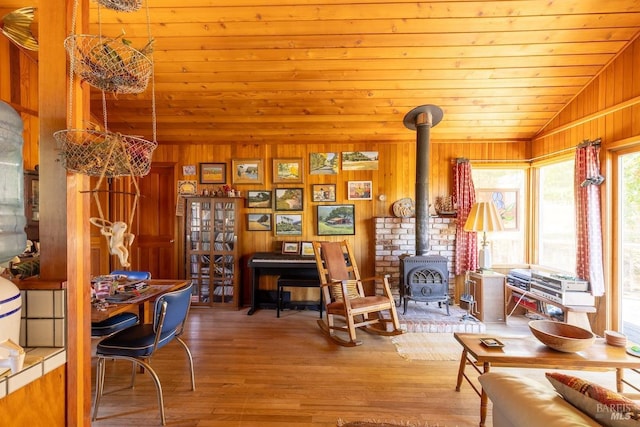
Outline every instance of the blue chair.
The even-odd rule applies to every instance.
[[[155,352],[175,339],[185,350],[189,361],[192,390],[195,390],[195,379],[192,356],[189,348],[181,338],[191,304],[191,297],[192,285],[190,284],[181,289],[161,295],[155,302],[154,319],[154,324],[139,324],[119,332],[101,341],[97,347],[96,354],[98,358],[96,372],[96,389],[92,419],[96,421],[100,399],[104,390],[105,364],[106,359],[118,359],[129,360],[151,375],[156,387],[162,425],[166,425],[162,388],[159,378],[151,366],[149,361]],[[135,380],[135,368],[131,382],[131,388]]]
[[[124,312],[99,322],[92,322],[91,327],[91,338],[103,338],[113,334],[119,331],[135,325],[139,322],[139,317],[134,313]],[[133,271],[115,270],[109,274],[126,276],[130,280],[147,280],[151,279],[151,273],[143,271]]]

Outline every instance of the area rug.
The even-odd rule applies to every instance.
[[[393,336],[391,340],[394,344],[399,355],[408,360],[454,361],[459,361],[461,356],[462,347],[455,339],[452,333],[406,333],[401,335]]]
[[[481,322],[476,320],[471,320],[466,318],[467,311],[461,308],[457,305],[451,305],[449,308],[450,315],[446,316],[446,307],[441,307],[436,303],[428,303],[409,301],[406,314],[403,314],[403,306],[397,308],[398,315],[401,327],[405,332],[425,332],[430,333],[439,332],[450,333],[455,332],[478,333],[484,333],[486,329],[485,325]]]

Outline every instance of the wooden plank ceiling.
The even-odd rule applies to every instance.
[[[123,31],[136,48],[146,45],[150,33],[154,41],[154,80],[142,95],[106,95],[108,129],[151,139],[154,92],[158,143],[285,143],[414,141],[414,133],[403,126],[403,116],[415,106],[434,103],[444,110],[444,118],[431,134],[434,141],[529,141],[640,32],[640,0],[511,0],[489,1],[458,0],[414,1],[392,0],[153,0],[144,0],[142,9],[133,13],[114,12],[91,2],[91,33],[115,36]],[[102,93],[93,91],[91,108],[96,117],[103,118]]]

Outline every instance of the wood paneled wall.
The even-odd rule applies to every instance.
[[[307,145],[296,144],[216,145],[197,144],[189,145],[160,145],[154,154],[154,162],[177,162],[180,174],[184,165],[197,165],[202,162],[224,162],[228,164],[227,183],[231,183],[231,159],[263,159],[265,170],[264,185],[240,185],[234,186],[245,194],[247,190],[270,189],[278,187],[297,187],[304,188],[303,235],[297,238],[275,236],[273,232],[245,231],[245,213],[276,212],[270,209],[243,209],[241,221],[242,233],[241,241],[241,253],[246,255],[254,252],[278,250],[282,240],[307,240],[326,239],[326,236],[316,236],[316,203],[311,200],[311,184],[336,183],[337,203],[353,203],[356,208],[356,236],[335,236],[328,240],[348,238],[359,257],[358,262],[364,275],[373,275],[374,245],[372,217],[392,215],[391,207],[394,202],[405,197],[415,198],[415,164],[416,134],[408,130],[406,143],[338,144],[331,143]],[[439,196],[451,195],[453,190],[452,173],[452,163],[457,157],[525,159],[528,155],[525,143],[432,143],[430,153],[430,204]],[[310,152],[332,152],[341,153],[346,151],[377,151],[379,155],[379,166],[377,170],[363,171],[339,171],[337,175],[312,175],[308,174]],[[273,184],[272,163],[274,158],[302,158],[305,166],[304,184]],[[347,181],[366,181],[372,181],[373,201],[349,201],[347,194]],[[178,179],[197,179],[197,176],[178,175]],[[377,199],[382,193],[387,197],[384,203]],[[210,185],[205,188],[214,189],[219,185]]]
[[[0,55],[2,66],[0,74],[0,100],[8,103],[20,113],[24,127],[24,143],[23,147],[24,165],[25,170],[33,170],[39,163],[39,143],[38,92],[38,66],[34,55],[20,49],[13,44],[4,36],[0,36]]]
[[[532,154],[534,158],[574,147],[584,140],[602,139],[602,145],[604,149],[619,148],[623,145],[631,145],[636,143],[640,134],[640,96],[640,39],[637,39],[626,49],[553,119],[532,142]]]

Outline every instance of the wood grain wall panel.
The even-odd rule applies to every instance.
[[[305,241],[322,239],[331,240],[348,239],[354,247],[364,274],[373,275],[373,216],[392,216],[392,204],[399,199],[407,197],[415,199],[415,175],[416,133],[407,129],[407,141],[400,143],[342,144],[331,143],[295,144],[276,142],[272,144],[221,144],[160,145],[154,154],[154,162],[180,159],[177,163],[177,180],[199,178],[182,175],[182,165],[197,165],[202,162],[223,162],[228,165],[227,182],[231,186],[232,159],[263,159],[265,171],[263,185],[233,185],[245,195],[247,190],[299,187],[304,190],[303,235],[294,237],[275,236],[274,231],[268,232],[246,231],[245,217],[247,213],[283,213],[272,209],[241,209],[240,221],[241,225],[240,249],[243,256],[254,252],[278,250],[283,240]],[[430,148],[430,164],[429,191],[431,204],[437,196],[453,195],[452,172],[452,163],[458,156],[473,159],[524,160],[528,158],[527,143],[469,143],[461,141],[450,143],[431,143]],[[356,236],[316,236],[316,210],[319,203],[311,201],[312,184],[336,183],[336,204],[354,204],[356,209]],[[340,154],[346,151],[377,151],[379,155],[378,170],[344,171],[340,169],[337,175],[309,175],[309,153],[318,152],[334,152]],[[301,158],[305,169],[303,184],[273,184],[272,167],[274,158]],[[348,181],[372,181],[373,195],[370,201],[348,201],[347,186]],[[384,203],[378,200],[380,193],[386,196]],[[206,185],[211,191],[220,185]],[[436,126],[432,131],[433,135],[439,130]],[[198,183],[200,190],[205,187]]]
[[[543,137],[534,140],[532,144],[532,154],[534,158],[543,155],[573,148],[583,140],[601,137],[603,142],[603,147],[626,139],[635,137],[640,135],[640,127],[633,118],[635,113],[640,112],[638,104],[599,116],[584,123],[571,126],[571,123],[580,121],[584,117],[615,106],[640,95],[640,85],[637,81],[640,73],[636,70],[640,62],[640,40],[636,40],[624,51],[556,116],[551,120],[542,133]],[[563,131],[544,138],[544,134],[565,126]]]

